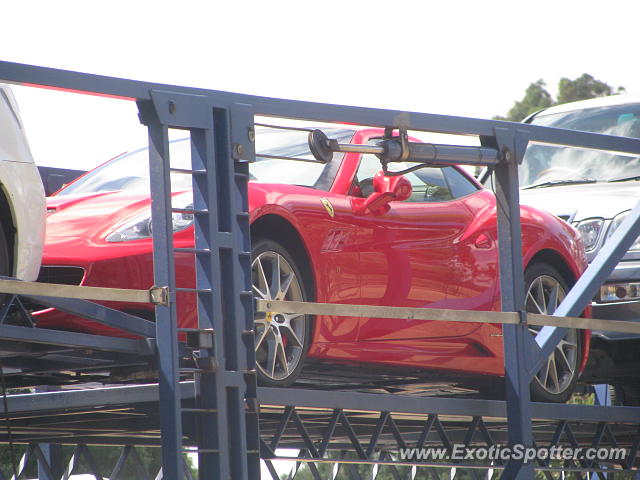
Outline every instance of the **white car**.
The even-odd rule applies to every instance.
[[[38,276],[44,240],[46,211],[43,185],[32,156],[16,102],[11,90],[7,85],[0,84],[0,275],[16,277],[23,280],[35,281]]]
[[[520,203],[531,205],[554,214],[576,227],[583,237],[588,261],[592,261],[625,217],[640,200],[640,157],[593,150],[561,147],[542,144],[531,144],[519,168]],[[569,103],[548,108],[533,114],[523,121],[530,124],[635,138],[640,138],[640,96],[616,95]],[[618,401],[628,405],[640,405],[640,335],[620,332],[593,331],[588,364],[582,376],[583,381],[594,383],[608,383],[616,386]],[[640,321],[640,237],[638,237],[602,286],[592,302],[593,318]],[[490,183],[492,179],[485,174],[483,180]]]

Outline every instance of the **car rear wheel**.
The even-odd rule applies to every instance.
[[[311,319],[309,315],[272,312],[262,313],[256,312],[254,317],[256,366],[259,384],[271,386],[284,386],[291,385],[299,375],[309,346],[311,333]],[[252,256],[252,291],[258,299],[268,300],[307,301],[308,296],[300,268],[291,254],[280,244],[271,240],[260,239],[254,242]]]
[[[564,402],[568,400],[574,389],[578,377],[582,354],[582,334],[576,329],[568,329],[564,337],[558,344],[543,367],[535,376],[531,385],[531,395],[533,401],[554,402]],[[568,289],[567,283],[555,268],[545,263],[539,263],[531,266],[525,272],[525,283],[527,287],[525,300],[527,312],[541,314],[552,314],[564,298]],[[528,328],[534,336],[541,328],[533,326]]]

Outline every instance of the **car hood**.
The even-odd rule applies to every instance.
[[[83,237],[87,238],[111,230],[115,225],[128,218],[139,213],[150,206],[150,199],[148,194],[143,193],[109,192],[102,192],[93,194],[55,196],[47,198],[47,226],[46,235],[48,239],[59,238]]]
[[[150,207],[151,200],[148,193],[136,193],[117,191],[88,194],[53,196],[47,198],[47,244],[65,238],[102,239],[119,226]],[[306,187],[278,184],[254,183],[249,181],[249,211],[254,212],[260,207],[266,204],[279,203],[284,195],[307,195],[317,193],[317,191]],[[174,192],[172,196],[189,195],[189,192]]]
[[[606,219],[611,219],[621,212],[632,209],[640,199],[640,182],[636,181],[629,182],[599,183],[544,187],[530,190],[521,190],[520,195],[521,204],[531,205],[560,217],[572,223],[594,217],[600,217]]]

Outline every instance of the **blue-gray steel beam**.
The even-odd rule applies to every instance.
[[[80,409],[98,405],[134,404],[154,402],[159,401],[159,385],[137,385],[133,386],[123,386],[73,391],[65,391],[31,394],[20,394],[7,396],[9,411],[16,413],[23,412],[36,412],[48,408],[52,410],[61,409]],[[185,383],[180,385],[180,392],[181,398],[188,399],[194,397],[194,388],[193,383]]]
[[[141,121],[148,127],[149,141],[149,157],[153,248],[154,284],[169,287],[170,305],[156,305],[155,311],[156,340],[159,353],[157,357],[159,379],[163,472],[167,478],[182,480],[183,476],[182,449],[182,432],[178,358],[177,319],[175,300],[176,293],[171,202],[170,163],[167,125],[161,123],[152,103],[139,101],[138,105]]]
[[[135,355],[153,355],[155,352],[154,345],[146,340],[138,340],[113,337],[103,337],[95,335],[40,328],[30,328],[8,325],[0,325],[0,338],[10,341],[60,346],[74,348],[81,348],[110,351]]]
[[[260,402],[264,409],[270,405],[294,405],[298,408],[317,408],[374,411],[388,411],[394,413],[437,413],[443,415],[454,415],[504,418],[507,413],[506,401],[428,397],[410,397],[391,394],[375,394],[351,392],[337,392],[300,389],[286,389],[262,387],[258,389]],[[608,407],[585,405],[536,403],[532,404],[532,419],[566,420],[573,422],[596,422],[600,421],[637,423],[640,413],[640,407]]]
[[[522,252],[518,174],[518,164],[526,149],[526,132],[522,133],[513,128],[495,128],[495,142],[504,159],[495,168],[495,177],[500,279],[501,309],[506,312],[525,312],[525,291]],[[529,447],[533,446],[531,423],[530,381],[527,375],[527,353],[531,336],[525,323],[515,325],[503,325],[504,360],[508,427],[508,436],[510,444],[523,444]],[[532,465],[518,461],[510,460],[505,471],[506,478],[532,478],[533,473]]]
[[[77,299],[70,299],[40,296],[24,296],[27,298],[44,305],[52,307],[67,313],[96,321],[105,325],[111,326],[135,335],[139,335],[145,337],[155,337],[156,332],[154,323],[145,319],[116,310],[98,304],[90,301]]]
[[[394,394],[376,394],[352,392],[260,387],[257,393],[264,410],[270,405],[294,405],[298,408],[331,409],[339,409],[361,411],[385,411],[410,414],[433,413],[456,416],[476,416],[498,418],[504,418],[507,414],[505,401],[491,400],[399,396]],[[75,410],[91,412],[96,405],[113,406],[151,404],[159,400],[159,389],[157,385],[135,385],[111,387],[79,391],[64,391],[33,394],[20,394],[7,397],[8,411],[18,414]],[[540,420],[565,420],[571,422],[586,422],[637,423],[640,416],[640,407],[610,407],[585,405],[532,403],[532,418]],[[180,397],[186,401],[195,398],[194,382],[183,382],[180,386]]]
[[[224,355],[224,350],[215,319],[223,319],[222,304],[219,292],[214,292],[213,285],[220,285],[220,261],[214,244],[217,231],[217,221],[215,167],[217,159],[214,153],[213,111],[211,105],[205,103],[209,128],[191,131],[192,168],[196,170],[207,169],[207,175],[200,175],[193,178],[194,210],[206,210],[209,205],[213,208],[208,215],[197,216],[194,220],[196,250],[201,250],[203,254],[196,255],[196,276],[197,288],[201,291],[198,295],[198,328],[211,329],[215,332],[213,341],[215,350],[202,348],[199,353],[201,361],[210,361],[219,371],[204,373],[196,377],[196,407],[204,410],[196,419],[196,439],[198,446],[199,477],[203,479],[229,477],[228,433],[226,419],[226,397],[221,375],[217,375],[224,366],[219,364],[220,360],[215,357]]]
[[[602,284],[607,278],[635,240],[640,234],[640,202],[638,202],[615,232],[602,248],[553,314],[555,316],[578,316],[590,302]],[[530,361],[530,366],[527,374],[532,378],[539,370],[558,343],[566,333],[565,328],[545,326],[537,334],[535,340],[539,347]]]
[[[109,77],[0,61],[0,81],[35,86],[44,86],[71,91],[93,93],[131,100],[140,99],[150,99],[152,90],[170,90],[178,93],[206,96],[221,109],[235,103],[250,104],[257,115],[278,116],[328,122],[339,122],[384,127],[389,126],[445,133],[487,136],[492,137],[496,128],[514,125],[508,122],[420,113],[335,105],[279,99],[194,88],[174,86]],[[640,140],[539,126],[518,124],[518,129],[528,132],[529,140],[555,144],[599,149],[640,154]]]
[[[247,478],[260,478],[259,433],[257,401],[257,382],[255,361],[253,296],[251,280],[251,239],[250,235],[248,195],[249,163],[255,161],[254,126],[254,114],[252,106],[235,103],[224,112],[228,123],[226,153],[232,157],[228,164],[227,176],[229,187],[230,228],[233,247],[229,249],[229,264],[225,267],[233,273],[232,281],[223,292],[224,298],[234,298],[233,303],[227,304],[230,310],[227,318],[233,318],[231,333],[227,338],[228,346],[233,352],[235,367],[233,374],[233,407],[235,419],[236,435],[240,437],[237,442],[243,446],[242,452],[238,452],[236,462],[246,465]]]
[[[199,455],[200,478],[254,478],[258,473],[259,463],[248,461],[248,427],[245,416],[245,399],[248,395],[243,375],[247,368],[246,351],[253,352],[253,337],[249,345],[242,343],[242,332],[252,328],[253,319],[250,302],[248,311],[243,307],[242,294],[248,291],[250,265],[249,261],[242,263],[242,256],[248,256],[249,243],[246,192],[236,191],[239,180],[246,184],[247,178],[238,178],[233,158],[232,127],[247,130],[254,125],[252,113],[244,119],[244,125],[232,124],[229,110],[212,107],[210,111],[213,127],[204,132],[192,132],[193,169],[205,167],[208,175],[194,178],[194,208],[203,207],[208,209],[208,215],[197,222],[196,249],[207,249],[211,253],[198,260],[197,287],[205,292],[199,295],[199,328],[212,328],[215,332],[213,350],[201,349],[200,356],[214,359],[215,370],[201,375],[197,380],[198,406],[204,409],[215,409],[215,414],[208,415],[198,430],[198,444],[202,451]],[[231,235],[234,241],[227,245],[217,240],[222,235]],[[255,441],[258,442],[258,433],[255,429]]]
[[[217,106],[210,98],[169,91],[154,91],[150,93],[161,124],[191,130],[192,170],[207,173],[193,178],[194,210],[208,212],[195,218],[196,279],[198,294],[199,328],[214,330],[213,349],[202,348],[199,352],[200,361],[211,369],[197,376],[198,406],[202,412],[198,423],[199,469],[201,477],[232,478],[252,478],[259,475],[258,436],[257,416],[245,413],[245,404],[255,403],[255,375],[247,375],[246,371],[254,371],[253,335],[246,335],[253,330],[252,296],[250,282],[250,248],[247,187],[248,175],[248,161],[255,157],[254,146],[248,135],[255,121],[250,106],[233,104],[226,108]],[[230,241],[219,241],[223,237],[230,237]]]
[[[230,478],[230,459],[227,424],[226,395],[222,375],[217,374],[224,368],[225,353],[222,333],[224,325],[223,301],[219,287],[223,282],[219,257],[215,241],[218,231],[218,210],[227,206],[225,199],[218,199],[217,190],[218,181],[216,171],[218,159],[215,150],[216,142],[214,126],[213,106],[208,98],[171,91],[151,90],[151,96],[155,110],[163,124],[186,129],[190,131],[191,151],[191,168],[195,171],[204,171],[206,174],[193,176],[193,209],[207,214],[194,216],[195,247],[196,255],[196,287],[198,291],[198,328],[213,331],[214,350],[203,348],[199,351],[199,362],[206,363],[212,371],[204,372],[196,377],[196,406],[201,412],[195,422],[195,433],[199,449],[198,458],[200,478]]]

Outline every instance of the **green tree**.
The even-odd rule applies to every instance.
[[[124,447],[110,446],[90,446],[89,449],[96,463],[96,467],[101,475],[108,477],[115,467]],[[145,470],[153,479],[158,472],[162,463],[160,447],[139,447],[134,448]],[[11,457],[9,445],[1,444],[0,449],[0,469],[5,478],[10,478],[13,474],[11,463]],[[131,456],[127,461],[119,478],[127,480],[139,479],[139,468]],[[37,458],[33,455],[26,467],[26,478],[35,478],[37,474]],[[93,473],[89,467],[85,457],[81,457],[72,473]],[[19,463],[26,449],[26,445],[14,445],[14,453],[16,464]],[[74,451],[74,447],[65,445],[63,449],[63,465],[67,465]],[[192,463],[191,459],[187,457],[186,464],[190,471],[193,478],[197,478],[197,470]]]
[[[607,96],[617,93],[623,93],[625,90],[623,86],[616,89],[586,73],[574,80],[572,80],[564,77],[560,79],[558,87],[558,93],[557,104],[561,104],[586,99]]]
[[[552,97],[546,89],[546,84],[541,78],[539,80],[530,84],[526,89],[524,97],[521,101],[516,101],[513,107],[510,109],[505,118],[497,118],[512,121],[520,121],[530,114],[539,110],[553,105],[554,103]]]
[[[558,86],[558,95],[557,100],[554,100],[550,93],[546,90],[546,83],[541,79],[528,85],[522,100],[516,101],[505,117],[499,116],[494,117],[494,119],[518,122],[522,120],[532,113],[551,106],[574,101],[616,94],[624,93],[626,88],[622,87],[614,88],[606,83],[596,79],[590,75],[586,73],[573,80],[564,77],[560,79]]]

